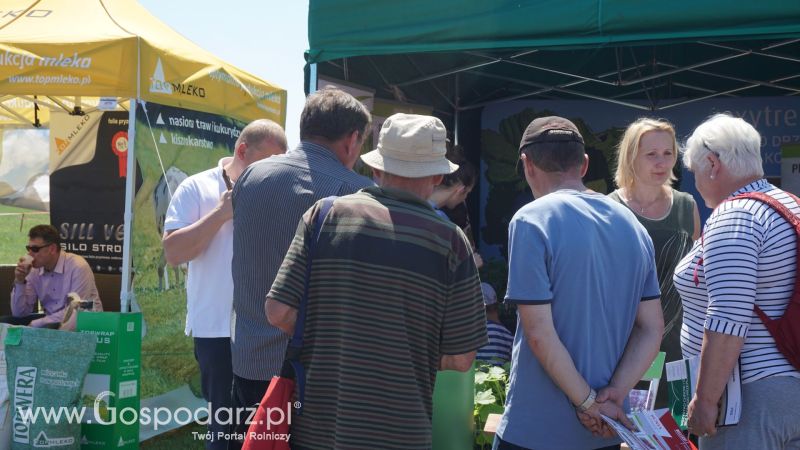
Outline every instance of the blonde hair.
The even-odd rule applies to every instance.
[[[619,188],[632,188],[635,180],[634,161],[638,153],[641,139],[645,133],[653,131],[661,131],[669,133],[672,139],[673,161],[672,168],[676,164],[678,156],[678,147],[674,128],[671,123],[663,119],[639,118],[628,126],[617,148],[617,165],[615,175],[615,182]],[[672,172],[664,185],[669,185],[677,179]]]

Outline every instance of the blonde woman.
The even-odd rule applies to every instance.
[[[679,153],[673,126],[668,121],[645,118],[640,118],[628,126],[619,145],[615,181],[619,188],[608,196],[627,206],[645,228],[653,241],[665,324],[661,350],[667,352],[667,361],[681,359],[680,334],[682,311],[680,298],[672,283],[672,275],[676,265],[689,250],[700,233],[700,220],[697,205],[690,194],[677,191],[670,186],[676,180],[673,171]],[[657,400],[660,406],[667,401],[666,390],[660,390]],[[662,383],[661,387],[665,388],[667,383]]]

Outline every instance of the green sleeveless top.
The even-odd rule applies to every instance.
[[[658,276],[660,282],[662,307],[664,311],[665,331],[665,337],[674,327],[680,328],[681,317],[682,313],[680,298],[672,284],[673,273],[676,265],[690,249],[692,245],[692,235],[694,231],[694,208],[695,202],[692,195],[672,189],[672,205],[666,216],[660,219],[651,219],[640,215],[626,204],[619,195],[617,189],[607,196],[624,205],[633,212],[639,221],[646,229],[653,242]]]
[[[673,273],[676,265],[691,248],[693,244],[692,237],[694,230],[694,212],[695,202],[692,195],[672,189],[672,205],[666,216],[660,219],[652,219],[641,216],[624,202],[616,190],[607,195],[612,199],[624,205],[630,209],[645,228],[653,241],[657,271],[661,292],[661,301],[665,327],[661,350],[667,352],[666,361],[673,361],[683,358],[680,346],[680,330],[682,322],[682,306],[680,297],[673,284]],[[665,400],[660,389],[658,399],[660,403]],[[667,386],[663,379],[661,386]]]

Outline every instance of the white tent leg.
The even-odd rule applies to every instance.
[[[132,235],[133,208],[135,192],[136,168],[135,149],[135,119],[138,99],[131,99],[129,113],[127,164],[124,222],[123,257],[121,288],[120,296],[121,312],[129,312],[130,308],[132,259],[131,249]]]
[[[453,145],[458,146],[459,144],[460,122],[460,96],[459,92],[460,84],[460,78],[458,72],[455,76],[455,90],[454,88],[455,94],[454,119],[454,140]]]

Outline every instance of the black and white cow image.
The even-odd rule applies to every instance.
[[[186,179],[189,175],[172,165],[166,172],[166,174],[161,176],[154,191],[153,197],[156,225],[159,237],[163,236],[164,230],[165,218],[171,197],[181,182]],[[162,248],[160,255],[160,259],[157,267],[159,280],[159,290],[164,290],[169,289],[169,282],[166,259]],[[185,264],[173,268],[174,282],[176,286],[180,283],[183,274],[187,270]]]

